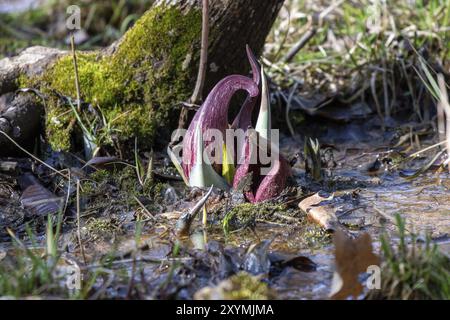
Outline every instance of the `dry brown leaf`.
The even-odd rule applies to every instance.
[[[363,288],[358,279],[359,274],[366,272],[368,267],[372,265],[380,265],[380,258],[372,252],[372,241],[370,235],[365,233],[356,239],[351,239],[342,230],[337,230],[333,236],[333,240],[335,248],[335,255],[336,271],[339,277],[332,279],[340,282],[339,284],[333,283],[334,290],[333,288],[331,295],[331,299],[345,299],[351,296],[352,297],[356,298],[363,292]]]
[[[319,206],[324,201],[331,200],[333,199],[333,195],[327,198],[321,196],[317,193],[305,199],[299,203],[299,208],[306,213],[309,218],[317,223],[328,231],[333,232],[339,228],[339,222],[334,210],[328,206]]]
[[[282,265],[284,267],[291,267],[304,272],[309,272],[316,271],[317,267],[316,263],[315,263],[309,258],[305,256],[299,256],[292,258],[283,262]]]
[[[32,214],[38,216],[45,216],[49,214],[55,214],[59,212],[63,209],[63,199],[55,195],[43,186],[41,184],[32,174],[27,173],[23,175],[19,178],[19,183],[23,191],[22,195],[20,199],[22,204],[24,208]]]

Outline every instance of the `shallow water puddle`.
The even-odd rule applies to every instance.
[[[409,225],[418,233],[422,235],[427,232],[431,233],[432,237],[438,237],[446,234],[450,234],[450,193],[443,185],[436,185],[436,178],[430,174],[426,176],[419,178],[420,182],[405,183],[401,181],[384,186],[364,190],[362,194],[362,203],[366,203],[368,207],[371,211],[379,214],[383,213],[388,217],[392,217],[397,213],[401,214],[406,220]],[[449,178],[442,175],[442,179]]]
[[[225,275],[233,266],[223,266],[220,257],[226,256],[236,268],[242,267],[248,247],[266,240],[273,240],[267,253],[307,257],[315,263],[316,267],[315,271],[306,272],[289,266],[282,269],[273,274],[273,266],[266,281],[276,293],[278,299],[325,299],[329,296],[334,270],[334,258],[331,237],[325,233],[317,233],[320,228],[312,222],[302,223],[300,218],[299,223],[262,221],[257,221],[254,229],[237,230],[226,237],[218,221],[206,233],[197,228],[193,236],[182,241],[182,247],[186,248],[179,257],[166,259],[161,266],[145,264],[145,273],[149,275],[153,286],[164,281],[170,272],[172,263],[176,261],[185,266],[174,281],[192,281],[192,286],[181,295],[187,298],[192,297],[196,290],[207,284],[218,281],[218,274]],[[450,193],[448,189],[448,173],[441,173],[439,177],[441,184],[437,183],[437,176],[432,171],[408,182],[396,172],[381,171],[370,175],[365,168],[373,162],[378,153],[369,151],[355,153],[346,160],[341,162],[333,173],[337,179],[335,196],[336,202],[335,207],[340,209],[339,219],[349,233],[356,237],[367,231],[373,238],[374,251],[379,254],[380,244],[378,240],[381,232],[387,231],[394,242],[397,237],[394,217],[398,212],[406,221],[408,230],[413,231],[424,237],[426,233],[430,233],[436,243],[440,243],[442,251],[448,253],[448,236],[450,232]],[[143,256],[152,257],[156,256],[162,260],[171,255],[170,246],[162,244],[147,248]],[[298,181],[304,181],[303,173],[302,169],[296,170]],[[354,202],[350,196],[354,191],[357,195]],[[166,234],[166,239],[174,238]],[[195,272],[190,270],[202,270]]]

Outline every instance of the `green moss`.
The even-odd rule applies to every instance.
[[[273,297],[273,295],[266,283],[262,282],[257,278],[250,275],[244,272],[240,272],[230,278],[233,290],[226,292],[225,297],[232,300],[265,300],[269,299]]]
[[[286,207],[282,205],[278,204],[273,204],[268,202],[258,204],[244,203],[237,206],[228,212],[226,214],[222,222],[223,229],[225,234],[227,234],[231,231],[244,228],[253,225],[256,219],[271,220],[274,213],[277,212],[282,212],[286,211]]]
[[[86,236],[88,236],[91,241],[110,237],[118,231],[118,227],[111,219],[107,218],[92,218],[87,221],[85,228],[86,232]]]
[[[71,111],[66,107],[61,105],[60,101],[56,99],[52,99],[48,105],[47,103],[46,114],[46,131],[49,142],[54,150],[65,150],[69,149],[71,142],[71,134],[74,126],[70,124],[72,117]]]
[[[153,184],[144,188],[145,192],[145,194],[149,195],[149,198],[153,199],[154,202],[159,204],[163,202],[164,198],[164,193],[167,189],[170,186],[164,183],[159,182],[154,184]]]
[[[111,105],[117,94],[118,85],[109,77],[110,68],[107,58],[100,57],[97,53],[85,53],[77,53],[78,70],[82,99],[94,104],[101,105]],[[58,61],[49,71],[44,78],[46,84],[52,89],[71,97],[76,97],[75,76],[72,56],[68,55],[61,58]]]
[[[142,189],[138,181],[136,171],[134,168],[127,166],[121,170],[113,173],[112,182],[119,190],[127,192],[130,196],[135,195],[139,195]]]
[[[102,183],[106,181],[110,178],[110,174],[107,170],[103,169],[99,170],[97,170],[93,172],[90,176],[90,180],[91,179],[96,182]]]
[[[310,248],[320,248],[324,246],[329,244],[331,241],[331,234],[327,232],[325,230],[315,223],[308,223],[305,227],[302,234],[305,244]]]
[[[84,196],[94,196],[98,193],[102,193],[104,189],[110,178],[110,173],[106,170],[97,170],[90,174],[89,179],[83,180],[81,184],[82,188],[81,189],[81,194]]]
[[[216,299],[227,300],[269,300],[275,298],[275,294],[266,283],[261,281],[260,278],[251,275],[245,272],[240,272],[221,282],[215,287],[207,287],[202,289],[196,293],[196,298],[204,300]]]
[[[148,179],[146,183],[142,186],[139,182],[135,168],[131,166],[126,166],[109,171],[105,170],[97,170],[90,174],[88,179],[83,180],[82,185],[82,195],[94,197],[99,195],[102,196],[111,192],[108,188],[113,186],[121,198],[125,198],[133,202],[133,196],[146,196],[155,201],[161,203],[164,192],[168,187],[169,185],[159,182],[155,183],[152,179]]]
[[[116,135],[121,143],[137,137],[144,146],[151,146],[157,129],[166,126],[171,122],[173,107],[177,102],[186,100],[191,90],[196,68],[186,67],[185,61],[197,51],[201,30],[201,13],[196,9],[184,14],[179,8],[160,5],[146,12],[126,35],[112,56],[103,56],[98,53],[88,52],[77,53],[78,69],[82,99],[93,106],[101,116],[96,116],[91,112],[83,111],[81,116],[83,123],[91,132],[99,146],[112,144],[111,135]],[[75,78],[73,62],[71,55],[67,55],[60,58],[43,76],[36,79],[21,79],[20,86],[39,86],[42,91],[53,96],[47,104],[47,137],[52,147],[57,150],[68,150],[71,146],[71,135],[78,125],[74,125],[75,115],[70,108],[52,93],[56,92],[72,98],[76,98]]]

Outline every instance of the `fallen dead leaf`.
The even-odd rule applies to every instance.
[[[317,266],[310,258],[303,256],[298,256],[283,262],[283,264],[281,264],[285,267],[288,266],[304,272],[309,272],[316,271],[317,267]]]
[[[289,255],[285,256],[279,253],[274,252],[269,254],[269,257],[272,267],[277,268],[281,270],[287,267],[290,267],[303,272],[312,272],[317,270],[317,264],[312,261],[309,257],[303,256],[293,256]]]
[[[63,199],[55,195],[43,186],[40,184],[39,180],[35,178],[32,174],[27,174],[22,175],[19,179],[19,183],[23,191],[21,198],[21,202],[24,208],[34,215],[39,216],[44,216],[48,214],[55,214],[59,212],[63,209]]]
[[[299,203],[299,208],[306,213],[309,218],[317,223],[329,232],[333,232],[339,228],[339,222],[334,210],[328,206],[321,206],[320,204],[325,201],[334,199],[332,194],[330,197],[323,197],[318,193],[317,193],[305,199]]]
[[[368,267],[374,265],[380,265],[380,258],[372,252],[372,241],[370,235],[365,233],[356,239],[350,239],[343,231],[338,229],[333,236],[333,240],[335,248],[335,255],[336,271],[333,280],[332,289],[330,295],[331,299],[341,300],[346,299],[349,297],[357,298],[363,291],[363,287],[358,280],[358,277],[361,273],[366,272]]]

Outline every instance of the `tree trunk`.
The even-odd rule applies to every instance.
[[[78,52],[81,95],[84,102],[100,109],[106,118],[117,118],[118,114],[125,114],[121,119],[111,123],[113,131],[121,132],[96,142],[101,145],[116,142],[123,142],[135,137],[152,144],[154,138],[173,129],[180,109],[173,107],[187,100],[193,89],[199,61],[201,25],[201,0],[158,0],[122,38],[108,48],[99,52]],[[210,41],[208,53],[208,65],[203,96],[222,78],[233,73],[248,74],[249,68],[244,45],[249,44],[258,55],[261,51],[267,35],[284,0],[210,0]],[[39,47],[26,49],[19,57],[0,60],[0,95],[13,91],[21,87],[35,87],[48,96],[46,107],[46,131],[50,144],[56,149],[69,149],[73,142],[75,117],[61,101],[60,96],[76,97],[72,58],[67,52]],[[91,120],[94,115],[82,113]],[[0,145],[6,142],[0,136]],[[0,109],[0,120],[3,113]],[[24,112],[20,114],[35,114]]]
[[[276,18],[284,0],[211,0],[210,18],[210,22],[212,26],[212,35],[209,47],[208,72],[206,79],[207,85],[205,92],[209,92],[212,87],[226,75],[235,74],[248,74],[250,68],[245,49],[247,43],[257,56],[261,53],[267,36]]]

